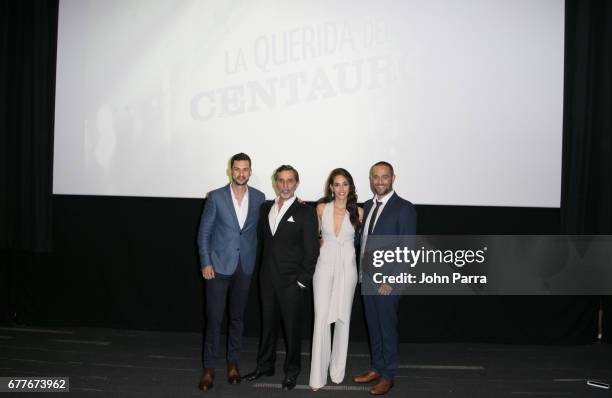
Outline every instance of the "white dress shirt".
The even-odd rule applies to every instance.
[[[296,199],[295,195],[283,203],[280,209],[278,209],[279,197],[276,198],[273,205],[270,210],[268,217],[271,231],[272,235],[274,235],[282,218],[289,208],[294,202]]]
[[[246,187],[246,191],[244,195],[241,204],[237,199],[232,188],[233,184],[232,183],[229,187],[235,212],[237,217],[240,229],[243,229],[248,213],[249,197],[249,193],[248,186]]]

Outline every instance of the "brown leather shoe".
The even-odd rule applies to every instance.
[[[227,374],[227,379],[229,384],[238,384],[241,382],[241,378],[237,365],[234,363],[229,363],[227,367],[228,375]]]
[[[205,368],[202,376],[199,383],[199,389],[205,391],[206,391],[213,388],[215,373],[213,368]]]
[[[380,378],[379,382],[376,384],[371,388],[370,387],[369,393],[373,395],[383,395],[389,392],[393,386],[394,384],[392,380],[384,378]]]
[[[362,374],[358,375],[353,378],[354,383],[368,383],[379,380],[380,378],[380,374],[374,371],[369,371]]]

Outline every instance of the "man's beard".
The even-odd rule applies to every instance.
[[[247,184],[248,182],[248,178],[244,179],[244,182],[240,182],[236,179],[232,179],[232,181],[235,185],[242,186]]]
[[[387,194],[393,190],[392,184],[391,186],[385,187],[380,187],[384,189],[383,192],[379,193],[378,192],[379,187],[375,186],[374,187],[374,193],[375,191],[376,195],[383,196]]]

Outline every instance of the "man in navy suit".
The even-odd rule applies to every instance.
[[[401,296],[392,292],[393,288],[387,284],[379,284],[376,295],[363,294],[363,301],[370,341],[371,357],[371,366],[369,371],[354,377],[354,381],[358,383],[365,383],[378,382],[368,391],[374,395],[386,394],[393,386],[395,374],[398,367],[398,305]],[[391,164],[382,161],[373,165],[370,170],[370,184],[375,197],[365,202],[364,207],[364,220],[361,239],[362,249],[362,255],[369,235],[416,235],[416,212],[413,204],[399,197],[393,190],[393,184],[395,180],[394,170]]]
[[[229,303],[229,325],[227,359],[228,379],[229,384],[238,384],[241,380],[238,368],[243,329],[243,320],[252,275],[255,265],[257,246],[257,228],[259,220],[259,210],[266,197],[262,192],[247,185],[251,174],[251,161],[248,155],[240,153],[233,156],[230,161],[231,183],[218,189],[209,192],[201,218],[197,240],[199,249],[201,272],[206,281],[206,315],[207,319],[202,352],[203,372],[199,385],[200,389],[207,390],[213,387],[215,375],[214,369],[219,352],[220,329],[225,310],[226,301]]]

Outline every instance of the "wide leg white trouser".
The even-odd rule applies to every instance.
[[[326,384],[328,370],[333,383],[340,383],[344,380],[348,348],[351,311],[355,287],[357,282],[357,275],[355,267],[349,256],[349,261],[333,261],[329,263],[318,263],[313,280],[313,290],[315,317],[314,322],[310,380],[309,385],[313,388],[321,388]],[[331,323],[335,323],[332,343]]]

